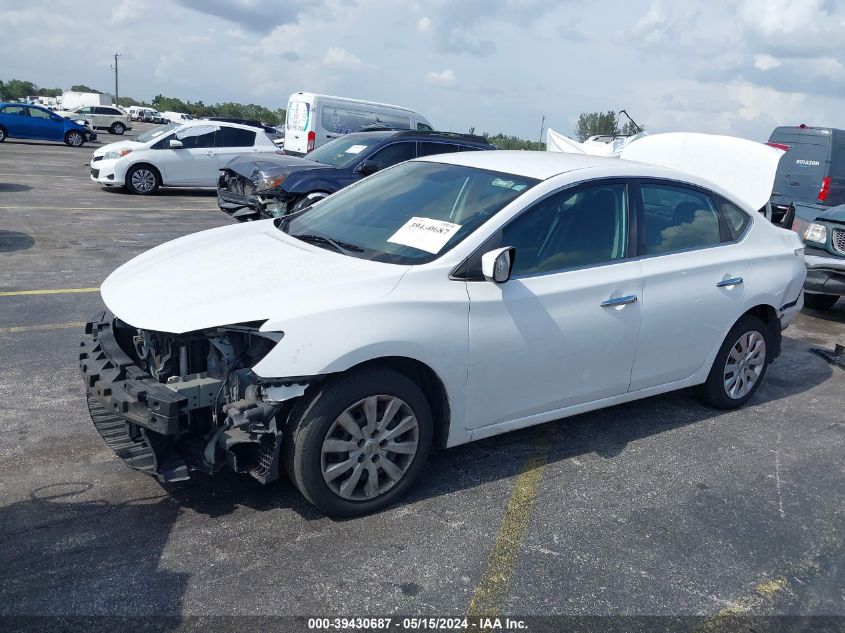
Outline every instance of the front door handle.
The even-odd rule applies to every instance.
[[[628,295],[610,299],[602,302],[600,307],[613,307],[622,306],[633,303],[637,302],[638,298],[636,295]]]
[[[716,284],[717,287],[732,287],[743,283],[743,277],[734,277],[727,279],[721,281]]]

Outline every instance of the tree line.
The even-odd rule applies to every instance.
[[[117,104],[123,107],[135,106],[148,107],[161,111],[173,111],[191,114],[195,118],[218,116],[256,120],[273,125],[279,125],[285,122],[285,109],[281,108],[273,110],[257,104],[245,104],[234,102],[225,102],[213,104],[205,104],[201,101],[192,102],[158,94],[150,101],[139,100],[124,96],[119,97]],[[65,91],[61,88],[42,88],[30,81],[13,79],[6,81],[0,80],[0,101],[17,101],[31,96],[58,97]],[[70,87],[72,91],[104,94],[103,91],[80,84]]]

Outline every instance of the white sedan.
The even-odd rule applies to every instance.
[[[776,227],[725,190],[691,174],[615,159],[537,152],[466,152],[411,160],[358,182],[297,215],[200,232],[154,248],[117,269],[101,286],[108,310],[89,322],[80,360],[94,425],[128,465],[166,480],[183,479],[195,470],[210,473],[226,466],[268,482],[285,469],[307,499],[329,514],[346,516],[371,512],[399,498],[419,476],[431,447],[446,447],[686,387],[697,387],[705,400],[717,408],[737,408],[753,396],[780,350],[781,332],[802,306],[805,271],[802,242],[795,234]]]
[[[105,186],[122,185],[135,194],[152,194],[161,186],[174,187],[216,187],[220,170],[236,155],[248,153],[278,154],[280,150],[263,131],[245,125],[204,121],[190,121],[182,124],[176,123],[156,128],[138,136],[134,139],[109,144],[95,151],[90,162],[90,178]]]

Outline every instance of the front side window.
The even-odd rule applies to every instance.
[[[211,148],[215,147],[215,136],[218,129],[216,126],[195,125],[187,127],[177,131],[175,137],[182,142],[184,148]]]
[[[30,117],[40,119],[50,119],[51,117],[50,113],[44,110],[39,109],[30,107],[29,112]]]
[[[229,127],[221,125],[219,137],[219,147],[251,147],[255,144],[256,133],[252,131]]]
[[[396,142],[376,152],[369,160],[373,161],[378,169],[380,170],[411,159],[415,157],[415,142]]]
[[[90,115],[92,114],[92,108],[90,107],[83,107],[76,110],[77,114]]]
[[[709,196],[693,190],[669,185],[655,184],[641,184],[641,192],[644,215],[644,237],[645,255],[660,254],[720,244],[721,238],[718,214]]]
[[[313,241],[327,238],[336,242],[349,255],[369,260],[401,264],[421,264],[433,260],[452,248],[517,197],[536,183],[534,179],[461,166],[429,162],[410,162],[376,174],[330,197],[301,214],[279,220],[277,226],[289,234]]]
[[[626,185],[620,183],[593,186],[551,195],[523,213],[502,229],[501,245],[514,247],[516,252],[512,273],[515,276],[557,272],[565,269],[605,263],[626,257],[628,236]]]

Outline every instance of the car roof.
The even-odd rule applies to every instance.
[[[414,160],[418,160],[466,166],[544,180],[566,172],[593,167],[607,167],[634,166],[640,164],[615,158],[593,156],[558,152],[510,150],[467,152],[427,156]],[[646,171],[649,166],[641,165]]]
[[[255,127],[231,122],[202,119],[192,119],[180,122],[180,125],[184,127],[191,127],[199,125],[207,125],[214,124],[223,127],[228,127],[247,130],[250,131],[256,131]]]

